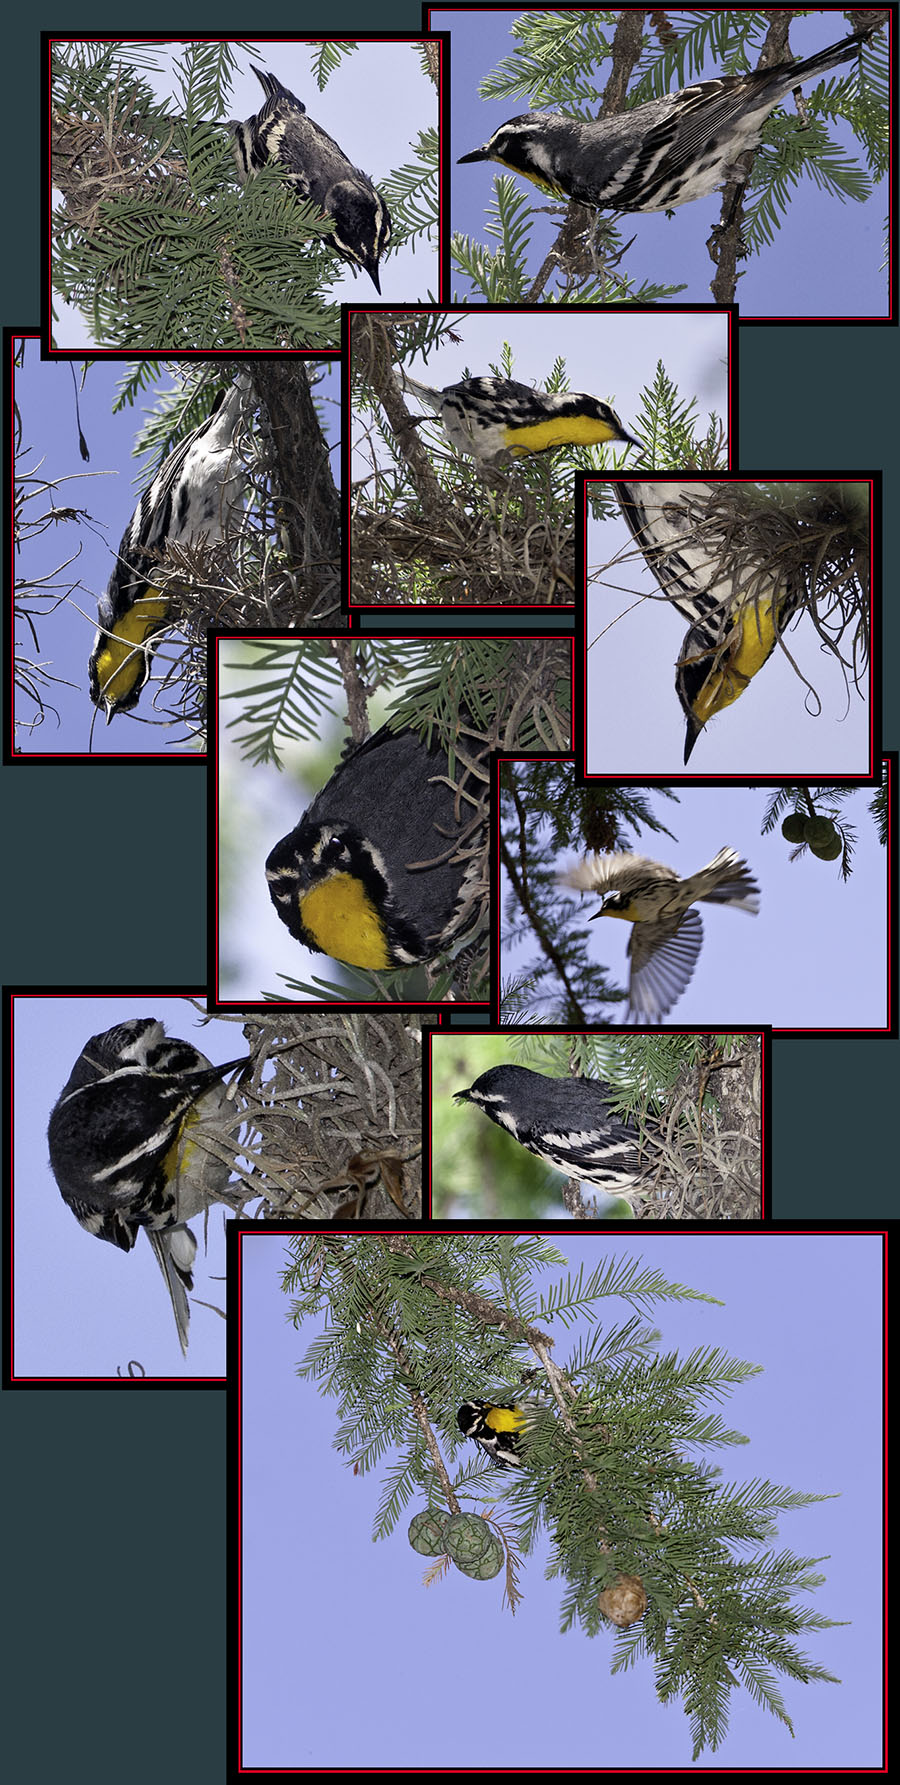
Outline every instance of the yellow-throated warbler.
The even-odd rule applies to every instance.
[[[166,1038],[161,1022],[136,1017],[88,1039],[50,1115],[48,1135],[51,1168],[65,1201],[85,1231],[130,1252],[142,1228],[146,1232],[168,1287],[183,1353],[188,1347],[189,1304],[196,1240],[185,1222],[214,1202],[229,1202],[229,1167],[204,1144],[203,1123],[221,1114],[226,1095],[220,1079],[235,1068],[246,1065],[246,1057],[216,1066],[187,1042]]]
[[[640,447],[641,443],[626,431],[611,406],[592,395],[576,392],[549,393],[514,381],[488,376],[466,379],[442,389],[425,386],[404,372],[401,379],[439,418],[450,443],[457,452],[474,456],[481,463],[499,463],[508,455],[519,457],[569,445],[584,445],[617,441]]]
[[[764,122],[779,101],[801,83],[851,59],[881,25],[875,24],[804,60],[705,81],[642,104],[620,114],[591,121],[557,112],[526,112],[503,123],[483,146],[459,158],[461,163],[492,159],[554,194],[593,207],[621,213],[666,210],[707,195],[723,184],[740,155],[757,145]]]
[[[367,175],[353,165],[333,138],[307,115],[305,105],[273,75],[253,67],[267,98],[257,114],[245,122],[229,121],[239,179],[243,185],[268,162],[279,164],[285,182],[300,200],[310,201],[334,222],[334,232],[326,239],[335,252],[355,269],[365,269],[380,295],[379,261],[391,238],[391,220],[388,206]]]
[[[618,500],[633,535],[668,600],[691,622],[677,660],[676,689],[686,721],[684,760],[687,764],[700,732],[712,717],[737,700],[773,653],[779,637],[803,600],[803,589],[796,575],[783,573],[776,563],[761,563],[750,545],[741,544],[736,515],[728,511],[728,487],[705,482],[632,482],[615,484]]]
[[[613,916],[633,923],[627,950],[630,962],[629,1016],[655,1021],[666,1015],[691,981],[702,942],[702,926],[699,913],[692,908],[696,900],[726,905],[757,915],[759,891],[747,865],[732,848],[725,847],[707,866],[683,880],[673,869],[630,852],[591,856],[561,876],[562,884],[583,891],[594,891],[604,896],[602,908],[592,917]]]
[[[521,1435],[528,1425],[528,1416],[525,1409],[513,1403],[495,1403],[484,1400],[468,1400],[460,1406],[457,1413],[457,1422],[463,1435],[477,1443],[493,1464],[498,1468],[521,1467],[522,1459]]]
[[[249,376],[243,372],[218,400],[210,416],[164,459],[137,505],[121,541],[107,589],[98,606],[98,628],[89,662],[90,697],[108,719],[135,706],[149,677],[154,638],[168,623],[172,605],[159,574],[161,559],[169,544],[190,545],[220,541],[234,524],[241,507],[248,476],[233,452],[233,440],[243,401],[250,387]]]
[[[430,746],[412,729],[391,730],[389,724],[350,750],[296,826],[269,854],[265,871],[275,911],[299,943],[349,964],[380,971],[435,960],[479,914],[485,901],[476,893],[487,832],[481,808],[485,783],[465,765],[484,766],[488,751],[470,732],[462,714],[452,782],[447,749],[434,738]]]
[[[471,1102],[500,1127],[508,1131],[519,1144],[565,1177],[596,1185],[610,1196],[627,1196],[635,1190],[645,1172],[639,1157],[639,1135],[633,1126],[611,1113],[608,1084],[584,1077],[552,1077],[517,1065],[505,1064],[486,1070],[470,1088],[454,1094],[454,1102]]]

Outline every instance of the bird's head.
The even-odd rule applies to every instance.
[[[592,919],[604,916],[611,916],[630,921],[637,921],[637,915],[629,896],[622,892],[615,892],[607,895],[600,909],[592,914]]]

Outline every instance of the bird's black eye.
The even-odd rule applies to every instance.
[[[345,865],[349,862],[349,852],[345,841],[337,834],[329,838],[322,851],[321,860],[324,866],[334,868]]]

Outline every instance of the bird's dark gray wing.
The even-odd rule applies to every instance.
[[[670,1010],[690,982],[702,943],[702,923],[698,912],[691,907],[680,919],[634,924],[628,948],[631,965],[629,992],[629,1015],[651,1021],[661,1020]]]

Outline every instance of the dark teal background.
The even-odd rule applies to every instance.
[[[123,1391],[8,1393],[2,1401],[5,1683],[9,1701],[3,1743],[12,1777],[136,1785],[220,1785],[225,1765],[225,1398],[218,1391]],[[4,857],[0,943],[4,981],[58,985],[126,980],[173,985],[202,981],[205,971],[205,774],[192,768],[0,768]],[[885,475],[884,747],[897,747],[897,392],[900,382],[897,330],[883,327],[755,328],[740,331],[740,464],[755,471],[847,473],[883,467]],[[778,1213],[844,1219],[891,1213],[899,1044],[863,1040],[776,1042],[773,1051],[773,1159]],[[23,328],[39,322],[39,43],[37,29],[13,8],[6,29],[3,322]],[[420,29],[418,6],[343,0],[327,23],[337,32]],[[272,4],[260,13],[269,32],[322,31],[322,8]],[[190,30],[247,30],[247,9],[220,2],[190,8]],[[122,28],[122,10],[95,1],[86,33]],[[84,29],[84,10],[57,4],[53,27]],[[822,962],[822,974],[841,973],[841,962]],[[835,251],[840,252],[840,214],[836,206]]]

